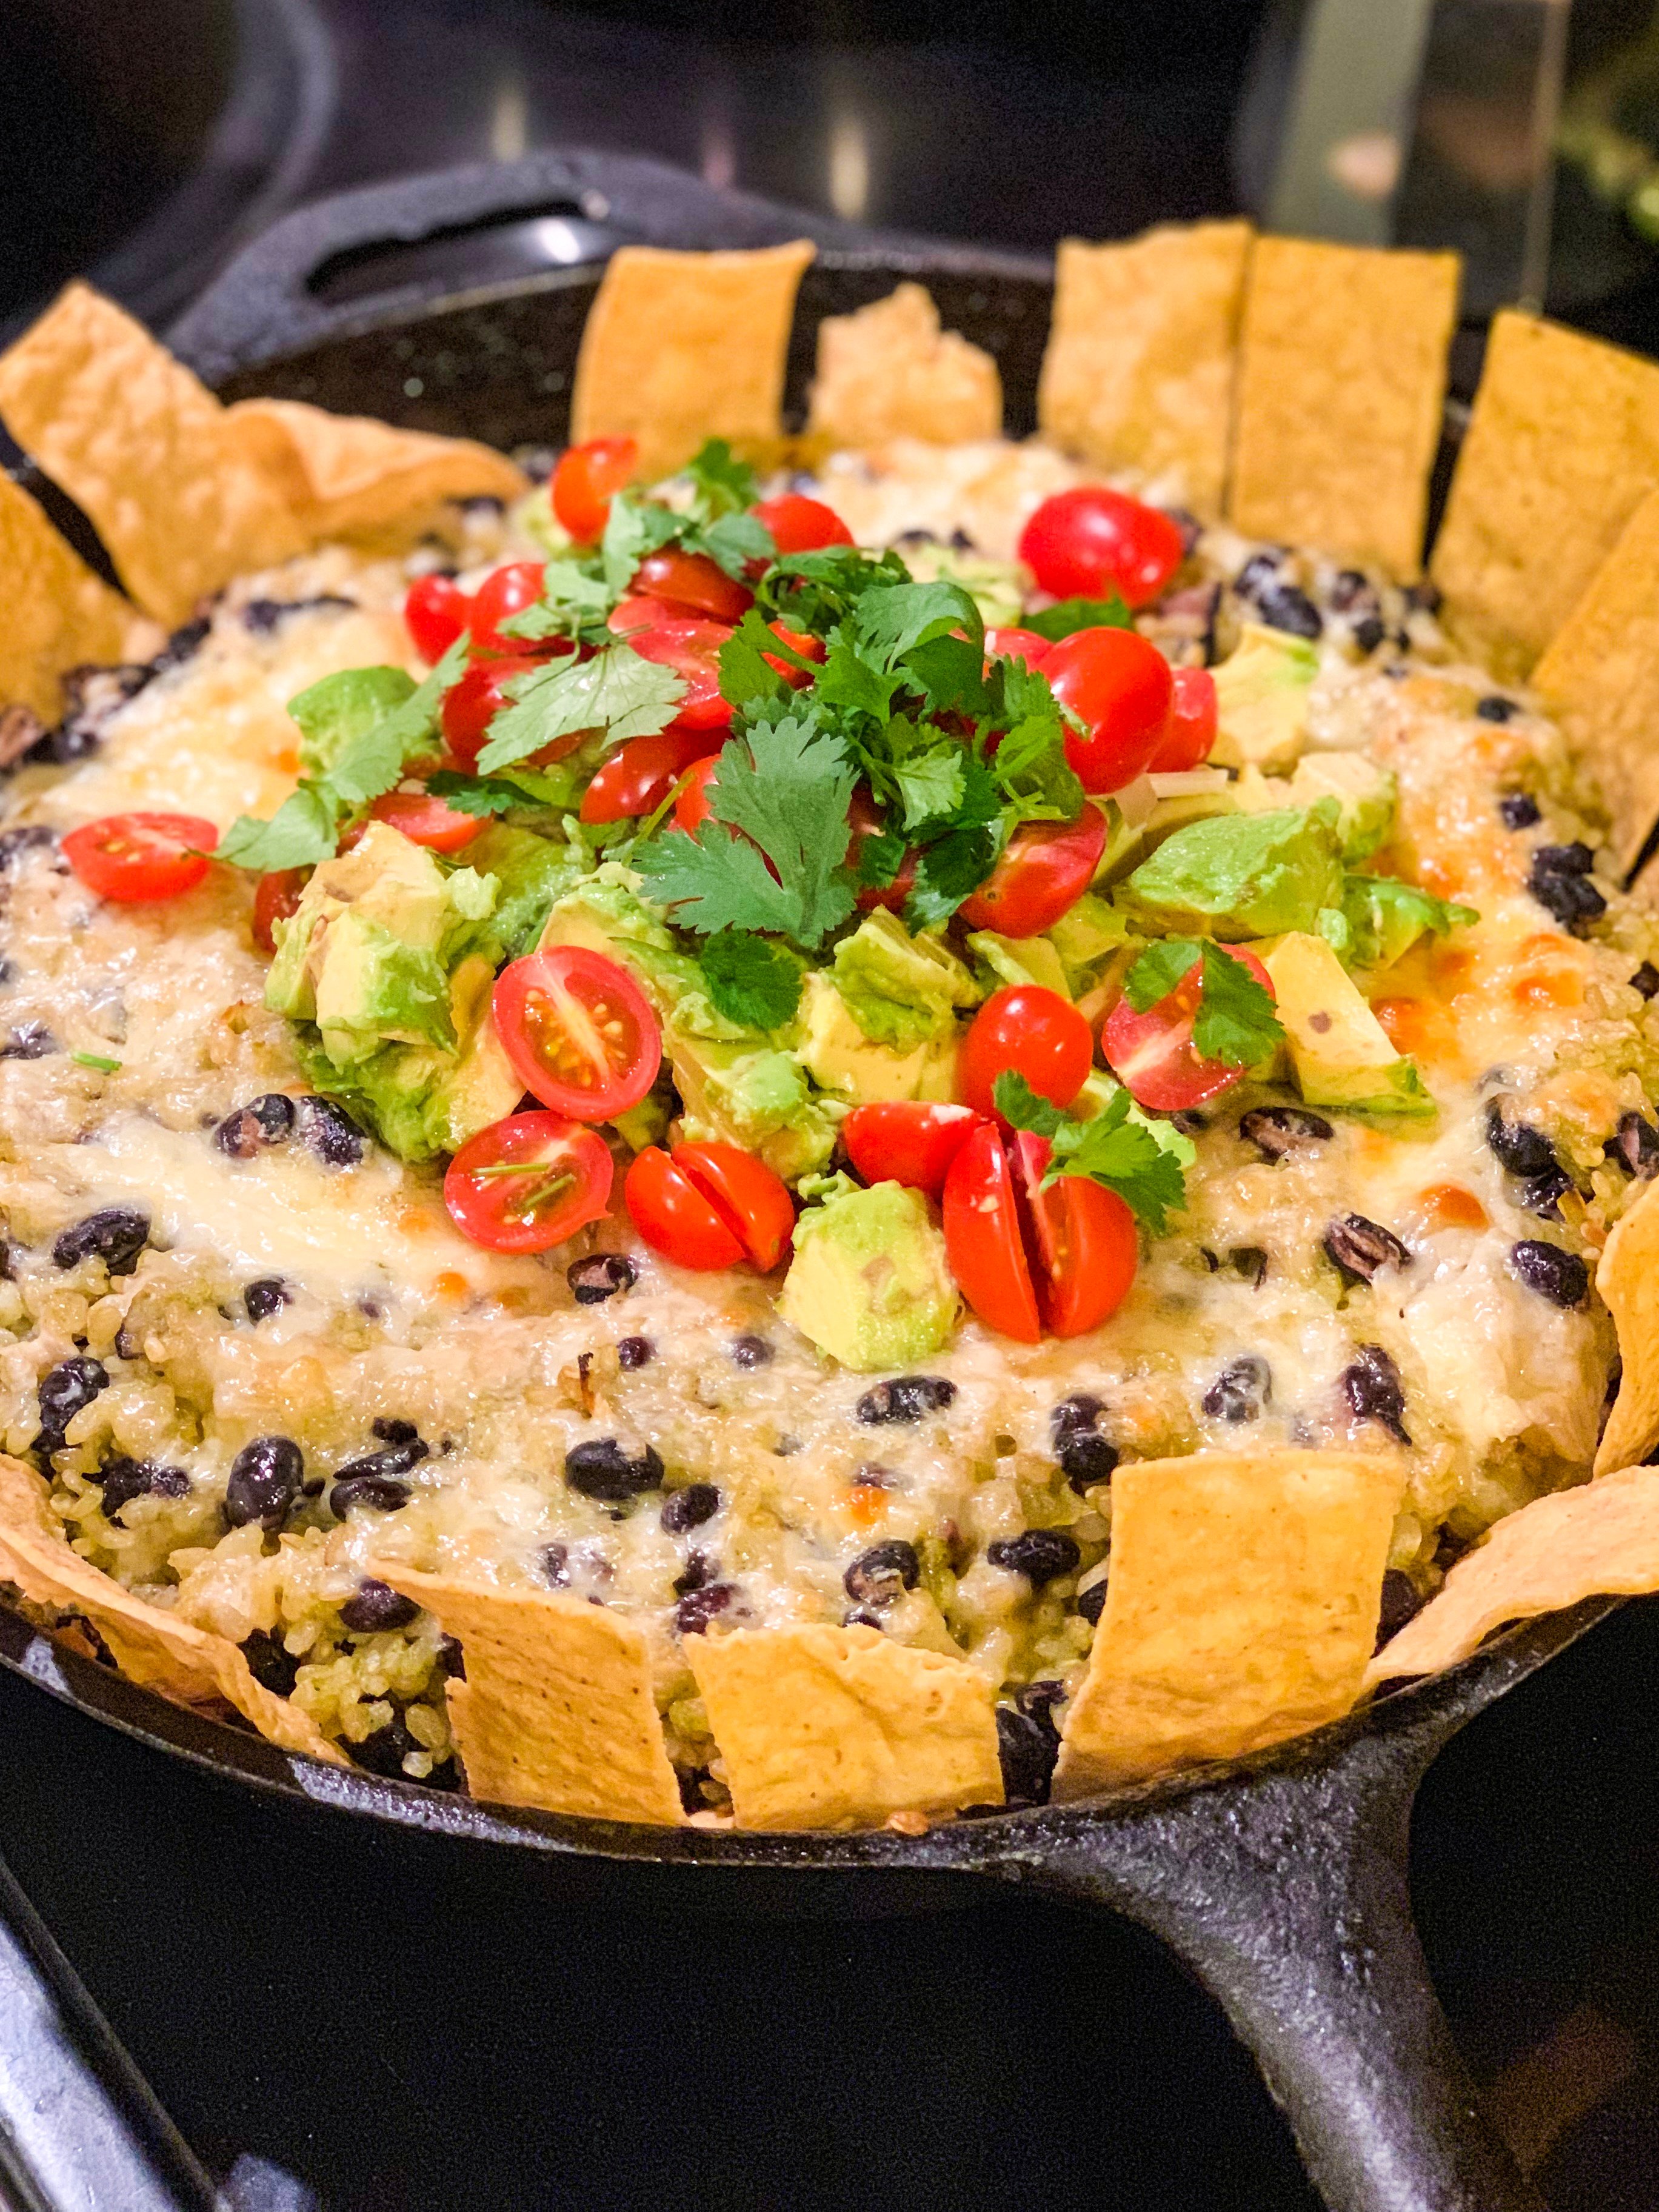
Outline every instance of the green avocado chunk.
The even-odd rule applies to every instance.
[[[1226,942],[1314,928],[1320,908],[1340,903],[1343,881],[1337,835],[1338,801],[1327,796],[1310,808],[1218,816],[1190,824],[1170,836],[1113,894],[1113,905],[1147,935],[1208,935]]]
[[[911,937],[896,915],[878,908],[835,948],[832,981],[866,1039],[903,1053],[954,1035],[957,1009],[976,1006],[983,994],[967,968],[940,940],[928,936]]]
[[[946,1261],[944,1239],[919,1192],[886,1181],[835,1195],[803,1212],[795,1227],[794,1254],[778,1303],[782,1316],[845,1366],[863,1371],[902,1367],[939,1351],[951,1336],[958,1312],[958,1295]]]
[[[374,729],[417,689],[413,679],[401,668],[386,665],[358,668],[335,672],[307,688],[289,702],[289,713],[301,732],[301,754],[303,769],[312,775],[328,774],[346,746]]]
[[[1218,708],[1218,734],[1209,758],[1218,766],[1242,768],[1251,763],[1264,769],[1289,768],[1304,744],[1308,721],[1310,690],[1319,668],[1319,653],[1309,641],[1260,624],[1244,623],[1236,650],[1214,670]]]
[[[1310,807],[1326,796],[1336,798],[1340,809],[1335,827],[1345,863],[1352,866],[1373,854],[1392,833],[1397,807],[1398,788],[1395,775],[1358,752],[1328,752],[1304,756],[1289,779],[1266,776],[1252,767],[1243,770],[1232,789],[1236,803],[1241,811],[1259,812],[1290,806]]]

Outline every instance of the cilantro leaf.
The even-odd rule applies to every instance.
[[[1035,1091],[1023,1073],[1008,1069],[996,1078],[992,1094],[997,1110],[1017,1129],[1029,1131],[1052,1140],[1065,1124],[1067,1118],[1063,1111]]]
[[[641,562],[649,554],[682,537],[692,526],[690,518],[675,513],[659,503],[623,491],[614,495],[599,548],[604,579],[611,592],[618,597],[625,592]]]
[[[888,720],[894,696],[902,685],[898,676],[884,673],[860,649],[848,623],[842,623],[832,631],[828,640],[825,659],[814,688],[814,696],[827,705],[844,708],[866,714],[880,722]]]
[[[261,873],[317,864],[333,855],[338,834],[339,811],[325,787],[304,780],[268,821],[242,815],[232,823],[215,849],[215,858]]]
[[[720,695],[734,706],[743,706],[756,699],[781,699],[792,688],[763,656],[769,650],[783,659],[785,653],[756,608],[747,609],[732,636],[722,644],[719,655]]]
[[[792,1021],[798,1009],[802,985],[801,968],[782,947],[744,929],[728,928],[711,935],[701,951],[700,961],[715,1011],[726,1018],[752,1028],[774,1030]]]
[[[935,818],[953,817],[964,802],[966,782],[964,764],[969,757],[961,744],[939,745],[896,766],[896,777],[905,810],[902,827],[910,831]]]
[[[707,515],[711,519],[752,507],[758,496],[759,484],[756,471],[733,455],[729,441],[720,438],[708,438],[683,471],[690,479]]]
[[[1133,616],[1121,596],[1115,592],[1106,599],[1073,598],[1064,599],[1044,611],[1021,614],[1019,626],[1055,642],[1081,629],[1100,627],[1133,629]]]
[[[890,550],[874,557],[853,546],[837,546],[781,558],[774,562],[757,586],[757,602],[765,616],[779,617],[793,629],[825,636],[844,618],[859,596],[874,586],[909,582],[908,573],[898,554]]]
[[[801,923],[801,902],[770,874],[760,849],[719,822],[706,820],[693,837],[678,834],[652,842],[639,856],[639,869],[647,896],[672,909],[677,926],[709,935],[731,927],[793,936]]]
[[[891,672],[901,658],[916,647],[961,628],[982,655],[984,622],[976,603],[960,586],[943,581],[872,586],[860,592],[852,613],[852,635],[859,645],[874,654],[885,672]]]
[[[884,832],[866,836],[860,847],[854,879],[859,889],[885,889],[894,883],[902,865],[908,848],[902,836]]]
[[[957,713],[977,716],[988,714],[993,704],[993,691],[985,677],[983,646],[974,640],[947,634],[929,638],[903,653],[900,665],[908,682],[921,692],[929,710],[935,714]]]
[[[769,562],[775,558],[777,549],[773,537],[763,523],[753,514],[738,513],[722,515],[696,532],[696,544],[731,577],[743,581],[751,563]]]
[[[1194,940],[1164,939],[1151,945],[1129,969],[1124,980],[1124,993],[1134,1012],[1146,1012],[1175,989],[1200,957],[1200,945]]]
[[[394,787],[410,761],[417,757],[434,734],[442,696],[465,672],[471,644],[465,632],[448,648],[423,680],[367,732],[353,738],[341,750],[325,779],[334,793],[349,806],[366,803]]]
[[[495,715],[476,765],[486,774],[528,758],[557,738],[602,727],[611,742],[659,732],[672,720],[686,684],[676,671],[644,659],[620,641],[584,662],[568,656],[512,680],[507,687],[514,702]]]
[[[1089,1179],[1121,1196],[1152,1235],[1165,1231],[1168,1213],[1185,1205],[1184,1174],[1179,1159],[1144,1122],[1132,1119],[1133,1102],[1127,1089],[1117,1087],[1100,1114],[1086,1121],[1074,1120],[1034,1091],[1023,1076],[1010,1071],[999,1077],[993,1091],[997,1109],[1017,1128],[1029,1130],[1049,1140],[1054,1150],[1042,1181],[1045,1188],[1067,1175]]]
[[[1000,853],[1000,842],[989,828],[975,823],[956,828],[918,853],[914,888],[906,903],[904,919],[913,933],[942,925],[992,872]]]
[[[515,808],[562,806],[568,803],[571,793],[566,781],[523,768],[499,777],[476,777],[458,770],[436,770],[427,781],[427,789],[455,811],[481,818],[504,814]]]
[[[1162,1000],[1201,962],[1201,988],[1193,1033],[1194,1047],[1200,1057],[1230,1066],[1249,1066],[1266,1058],[1283,1042],[1285,1032],[1273,1011],[1273,1000],[1243,962],[1212,940],[1164,939],[1151,945],[1138,959],[1125,978],[1125,994],[1135,1012],[1146,1012]]]
[[[339,671],[318,681],[288,702],[288,712],[301,731],[300,758],[313,777],[326,777],[345,751],[371,733],[391,712],[416,693],[416,681],[403,669],[392,666],[372,666]]]

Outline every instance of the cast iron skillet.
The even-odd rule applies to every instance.
[[[162,1701],[70,1652],[0,1607],[0,1662],[131,1734],[234,1781],[374,1819],[520,1852],[526,1880],[556,1881],[568,1894],[659,1909],[863,1915],[957,1905],[969,1880],[1000,1881],[1119,1911],[1158,1935],[1223,2005],[1290,2121],[1308,2169],[1333,2212],[1539,2212],[1540,2201],[1486,2124],[1433,1994],[1410,1914],[1405,1873],[1409,1808],[1425,1766],[1462,1725],[1613,1609],[1604,1598],[1510,1631],[1465,1664],[1281,1749],[1096,1800],[945,1825],[921,1837],[672,1832],[506,1809],[312,1763]],[[855,229],[711,187],[655,163],[581,152],[452,172],[341,196],[286,220],[241,256],[171,333],[175,347],[230,398],[270,393],[512,446],[562,442],[576,343],[603,258],[627,239],[684,246],[754,246],[811,234],[824,250],[803,282],[788,404],[801,405],[817,319],[884,294],[901,275],[927,282],[946,321],[999,356],[1013,432],[1034,427],[1036,376],[1048,325],[1052,272],[1039,261]]]

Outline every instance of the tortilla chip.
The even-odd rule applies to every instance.
[[[346,1755],[298,1708],[256,1681],[243,1653],[225,1638],[191,1625],[136,1596],[70,1548],[48,1507],[46,1484],[23,1463],[0,1455],[0,1578],[13,1583],[31,1601],[74,1611],[92,1620],[125,1675],[182,1704],[198,1705],[222,1699],[240,1711],[268,1741],[329,1764],[349,1765]]]
[[[601,434],[633,436],[639,442],[641,477],[652,482],[684,465],[707,437],[719,436],[742,447],[781,437],[784,374],[796,292],[816,248],[805,240],[752,251],[680,252],[649,246],[623,246],[612,256],[584,328],[573,390],[571,436],[578,443]]]
[[[964,1661],[896,1644],[874,1628],[801,1626],[687,1638],[684,1650],[706,1706],[732,1796],[736,1826],[749,1829],[843,1829],[878,1825],[896,1810],[945,1814],[969,1804],[1001,1804],[1004,1796],[991,1690],[984,1677]]]
[[[1659,811],[1659,489],[1638,507],[1607,559],[1537,665],[1531,679],[1545,706],[1591,773],[1607,802],[1613,848],[1621,872],[1635,860]]]
[[[1638,506],[1659,483],[1659,366],[1592,338],[1513,310],[1494,318],[1480,384],[1431,566],[1455,625],[1475,647],[1502,656],[1507,644],[1520,673],[1542,652],[1589,586]]]
[[[1435,1672],[1469,1656],[1492,1632],[1505,1624],[1564,1608],[1595,1595],[1644,1595],[1659,1589],[1659,1471],[1635,1466],[1577,1487],[1545,1496],[1498,1522],[1484,1543],[1453,1566],[1439,1594],[1387,1644],[1367,1669],[1366,1686],[1393,1678]]]
[[[1288,1739],[1342,1716],[1355,1704],[1375,1640],[1387,1552],[1403,1480],[1394,1458],[1328,1450],[1202,1454],[1121,1467],[1113,1479],[1112,1570],[1086,1678],[1066,1718],[1054,1795],[1066,1799],[1144,1779],[1194,1762],[1229,1759]]]
[[[340,416],[301,403],[258,398],[237,403],[228,410],[227,428],[234,444],[257,461],[312,538],[374,538],[392,531],[412,535],[436,506],[484,494],[511,502],[529,489],[529,481],[517,466],[492,448],[475,441],[398,429],[372,418]]]
[[[1230,431],[1237,331],[1252,227],[1246,222],[1162,226],[1127,242],[1101,245],[1065,239],[1058,247],[1053,323],[1038,386],[1038,421],[1045,437],[1094,463],[1170,477],[1194,511],[1213,519],[1221,509]]]
[[[450,1724],[474,1797],[587,1818],[678,1826],[685,1818],[654,1698],[647,1641],[640,1627],[615,1613],[577,1599],[529,1588],[470,1583],[386,1563],[370,1571],[428,1610],[462,1646],[466,1678],[450,1680],[446,1692]]]
[[[1619,1390],[1596,1451],[1593,1471],[1596,1476],[1642,1462],[1659,1442],[1659,1182],[1651,1182],[1613,1229],[1595,1267],[1595,1288],[1615,1323],[1622,1370]]]
[[[46,722],[56,722],[61,711],[59,677],[68,669],[87,662],[114,662],[123,658],[125,637],[136,619],[134,610],[94,573],[67,544],[33,498],[0,472],[0,705],[21,703]]]
[[[839,446],[866,447],[907,436],[939,443],[996,439],[1002,434],[1002,393],[999,372],[993,356],[955,333],[942,331],[937,307],[923,286],[907,282],[885,298],[844,316],[825,318],[818,326],[816,377],[811,393],[808,430]]]
[[[1229,519],[1248,536],[1304,545],[1379,565],[1401,579],[1420,572],[1430,476],[1440,436],[1448,350],[1455,320],[1461,264],[1455,254],[1381,250],[1279,238],[1261,238],[1252,252],[1243,317]]]
[[[182,623],[199,601],[238,573],[278,562],[305,549],[305,532],[275,487],[227,430],[228,413],[200,382],[122,311],[78,282],[69,286],[55,303],[0,359],[0,414],[14,438],[89,515],[134,599],[166,623]]]

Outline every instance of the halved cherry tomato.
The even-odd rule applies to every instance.
[[[942,1212],[948,1261],[958,1286],[977,1316],[990,1327],[1018,1340],[1035,1344],[1042,1339],[1041,1320],[1019,1222],[1009,1159],[999,1129],[983,1121],[964,1143],[950,1168],[945,1187]]]
[[[495,981],[492,1004],[496,1032],[515,1073],[531,1094],[555,1110],[582,1121],[606,1121],[639,1103],[655,1081],[661,1062],[661,1034],[655,1013],[633,976],[617,963],[583,947],[560,946],[513,961]]]
[[[591,544],[601,538],[608,520],[612,495],[626,487],[638,465],[637,442],[629,437],[600,437],[568,449],[557,463],[550,485],[551,505],[558,521],[578,544]]]
[[[487,576],[474,595],[470,623],[474,647],[478,653],[516,656],[536,655],[536,644],[501,631],[500,623],[541,599],[544,563],[525,560],[504,565]]]
[[[682,612],[663,600],[644,594],[629,594],[620,599],[607,618],[607,627],[617,635],[628,636],[637,631],[684,618]]]
[[[303,867],[262,874],[256,888],[250,929],[255,945],[270,956],[276,951],[275,923],[289,919],[296,911],[309,871]]]
[[[1100,486],[1080,486],[1050,496],[1040,504],[1025,526],[1018,544],[1019,558],[1031,569],[1041,589],[1060,599],[1072,596],[1100,597],[1115,590],[1133,610],[1157,599],[1185,557],[1181,528],[1167,514],[1124,494]]]
[[[142,902],[170,898],[194,888],[207,875],[209,854],[217,844],[219,833],[212,821],[182,814],[137,811],[97,818],[68,833],[62,840],[61,852],[79,879],[101,896],[116,902]]]
[[[483,819],[451,808],[441,798],[422,790],[395,790],[377,799],[370,808],[371,817],[391,825],[415,844],[439,853],[455,853],[471,842],[485,826]]]
[[[1016,831],[989,878],[963,905],[959,912],[970,930],[993,930],[1014,939],[1036,935],[1050,928],[1088,888],[1105,848],[1106,819],[1102,810],[1086,802],[1077,821],[1068,824],[1042,822],[1027,823]]]
[[[1201,961],[1196,961],[1171,992],[1143,1013],[1135,1012],[1127,995],[1121,998],[1102,1029],[1101,1043],[1104,1055],[1121,1083],[1141,1105],[1161,1113],[1186,1110],[1218,1095],[1241,1080],[1245,1068],[1199,1057],[1192,1036],[1202,994]],[[1241,945],[1224,949],[1246,966],[1271,997],[1276,996],[1267,972],[1255,955]]]
[[[1217,738],[1218,702],[1214,678],[1206,668],[1184,667],[1173,671],[1171,709],[1165,733],[1148,766],[1152,772],[1176,772],[1197,768],[1206,762]]]
[[[1133,1214],[1122,1197],[1085,1177],[1061,1175],[1046,1190],[1041,1186],[1053,1149],[1047,1139],[1024,1131],[1012,1140],[1014,1172],[1025,1200],[1023,1219],[1030,1224],[1033,1278],[1042,1321],[1049,1334],[1060,1338],[1076,1337],[1097,1327],[1121,1304],[1134,1279],[1139,1261],[1139,1242]]]
[[[774,635],[799,658],[822,664],[827,657],[827,643],[811,634],[797,632],[776,621],[768,625]],[[811,672],[799,667],[781,655],[764,653],[762,659],[795,689],[804,689],[814,680]]]
[[[895,1102],[854,1106],[842,1122],[839,1134],[855,1170],[868,1183],[889,1179],[939,1197],[951,1164],[972,1133],[984,1125],[981,1116],[963,1105]]]
[[[728,1267],[746,1257],[764,1273],[778,1266],[793,1231],[795,1213],[787,1188],[771,1170],[753,1156],[729,1145],[695,1143],[678,1146],[672,1155],[653,1146],[639,1153],[627,1172],[625,1198],[630,1217],[645,1242],[678,1265],[702,1271]]]
[[[1053,647],[1053,641],[1031,630],[1018,627],[988,628],[984,635],[987,655],[1022,659],[1030,668],[1038,669]]]
[[[404,601],[404,622],[418,653],[428,661],[434,664],[469,625],[472,602],[451,576],[434,573],[417,578],[410,586]]]
[[[856,873],[862,847],[870,836],[884,830],[884,817],[869,785],[861,782],[856,787],[848,811],[852,837],[846,864]],[[856,904],[860,911],[868,912],[880,907],[899,914],[914,888],[916,859],[914,850],[907,851],[890,884],[880,887],[867,887],[856,892]]]
[[[702,732],[729,727],[733,708],[720,693],[719,651],[733,631],[725,623],[688,617],[669,619],[629,635],[628,644],[642,658],[672,669],[685,680],[686,688],[671,728]]]
[[[687,773],[672,809],[675,826],[691,836],[712,811],[707,791],[720,766],[720,754],[712,754],[696,763]]]
[[[553,1113],[532,1111],[514,1115],[485,1128],[469,1139],[452,1159],[444,1180],[444,1203],[459,1229],[473,1243],[493,1249],[522,1253],[543,1251],[561,1243],[607,1212],[614,1171],[610,1149],[595,1132]]]
[[[1170,718],[1173,690],[1171,668],[1154,645],[1133,630],[1096,627],[1073,633],[1054,647],[1042,668],[1057,700],[1085,726],[1084,733],[1068,732],[1066,742],[1066,757],[1087,791],[1097,795],[1121,789],[1144,772],[1163,743]]]
[[[647,815],[659,806],[682,773],[706,753],[707,739],[698,732],[672,730],[626,741],[606,758],[585,791],[579,811],[580,821],[592,824]]]
[[[997,1117],[993,1091],[996,1079],[1008,1070],[1020,1073],[1038,1094],[1062,1109],[1069,1106],[1088,1075],[1093,1056],[1093,1040],[1087,1021],[1073,1005],[1054,991],[1031,983],[999,988],[981,1007],[963,1042],[957,1068],[957,1089],[963,1102],[987,1117]]]
[[[450,750],[465,768],[474,767],[495,714],[509,703],[506,687],[515,678],[532,672],[545,664],[530,657],[514,656],[474,662],[444,696],[440,718],[444,738]],[[555,757],[549,747],[545,757]]]
[[[787,493],[758,502],[752,511],[771,534],[780,555],[795,554],[855,543],[851,532],[835,510],[823,502],[799,493]]]
[[[665,601],[679,613],[690,613],[734,625],[753,601],[753,592],[732,578],[709,556],[667,546],[647,556],[635,573],[629,592]]]

